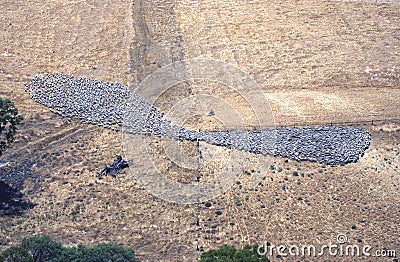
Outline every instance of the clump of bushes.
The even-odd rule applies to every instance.
[[[123,247],[118,245],[107,243],[102,243],[92,247],[89,247],[81,244],[76,247],[64,247],[58,242],[53,240],[47,235],[24,238],[19,245],[6,249],[0,256],[0,262],[89,262],[140,262],[136,258],[133,249]],[[237,249],[233,246],[225,245],[216,250],[210,250],[201,254],[200,259],[201,262],[229,262],[233,261],[264,262],[270,262],[266,256],[258,255],[258,245],[247,245],[242,249]]]
[[[134,252],[132,249],[108,243],[102,243],[92,247],[88,247],[84,245],[80,245],[71,248],[63,247],[60,243],[53,240],[45,234],[44,236],[32,237],[23,239],[19,246],[11,247],[3,252],[0,257],[0,262],[44,262],[42,261],[51,262],[77,262],[81,261],[90,262],[102,262],[106,261],[121,262],[135,262],[140,261],[135,258]]]
[[[237,249],[233,246],[225,245],[216,250],[210,250],[201,254],[200,259],[201,262],[216,262],[214,261],[222,262],[241,261],[258,262],[260,261],[265,262],[269,262],[269,259],[265,256],[259,255],[257,251],[258,247],[257,245],[247,245],[242,249]]]

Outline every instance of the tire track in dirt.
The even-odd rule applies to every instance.
[[[142,81],[147,76],[161,67],[174,62],[184,60],[183,43],[182,34],[179,27],[174,9],[174,1],[164,1],[158,0],[154,1],[134,0],[132,4],[132,13],[134,34],[129,53],[129,65],[131,77],[131,84],[133,88]]]
[[[153,1],[137,0],[133,0],[132,5],[132,15],[134,35],[129,52],[130,89],[132,90],[139,84],[149,75],[162,67],[175,62],[185,60],[185,55],[183,49],[183,36],[177,20],[174,1],[167,1],[157,0]],[[181,257],[183,253],[192,253],[191,257],[199,257],[199,252],[195,245],[191,246],[185,246],[184,251],[178,244],[166,253],[162,252],[156,255],[152,241],[147,244],[141,245],[140,249],[136,250],[138,255],[142,255],[147,258],[151,257],[156,260],[174,257],[176,256]],[[187,90],[191,84],[187,82],[179,84],[179,92]],[[199,240],[199,234],[197,231],[193,231],[190,236],[192,240]],[[194,220],[199,219],[199,211],[192,214]],[[185,232],[179,226],[173,230],[176,230],[186,236]],[[181,245],[186,240],[180,239],[178,241]],[[176,96],[180,96],[173,91],[171,95]],[[168,100],[174,100],[169,96]]]

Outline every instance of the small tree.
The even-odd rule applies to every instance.
[[[17,125],[23,120],[22,116],[18,114],[18,109],[15,107],[13,102],[8,99],[2,98],[0,96],[0,157],[3,151],[14,141],[17,128]]]
[[[245,262],[249,261],[250,262],[255,261],[253,262],[259,261],[268,262],[269,260],[267,257],[259,255],[257,252],[258,245],[247,245],[242,249],[237,250],[234,246],[223,245],[219,249],[215,250],[210,250],[201,254],[200,259],[201,262],[228,262],[241,261]]]
[[[47,235],[37,236],[28,238],[24,238],[21,243],[21,247],[27,250],[32,256],[34,262],[51,261],[62,255],[64,249],[60,243],[53,240]]]
[[[107,261],[118,262],[140,262],[135,256],[133,249],[109,243],[101,243],[95,246],[89,247],[81,244],[76,247],[65,247],[60,243],[51,239],[48,235],[44,235],[42,236],[36,236],[28,238],[24,238],[18,246],[9,248],[0,255],[0,262],[82,262],[80,261],[89,262],[103,262]]]

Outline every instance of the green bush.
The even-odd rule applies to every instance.
[[[33,262],[33,259],[26,249],[19,247],[11,247],[4,251],[0,257],[0,262]]]
[[[33,258],[33,262],[52,261],[59,257],[63,254],[64,249],[60,243],[52,240],[49,236],[46,235],[42,236],[37,236],[28,238],[24,238],[21,243],[21,247],[29,251]]]
[[[79,245],[76,247],[69,248],[63,247],[60,243],[52,240],[48,235],[33,237],[23,239],[21,243],[18,247],[12,247],[3,252],[3,253],[0,257],[0,262],[50,262],[78,262],[82,261],[87,262],[138,262],[132,249],[108,243],[102,243],[92,247],[88,247],[84,245]]]
[[[138,262],[132,249],[108,243],[102,243],[92,247],[88,247],[84,245],[80,245],[71,248],[63,247],[60,243],[53,240],[45,234],[44,236],[37,236],[23,239],[19,246],[9,248],[2,253],[0,257],[0,262],[82,262]],[[269,262],[268,258],[257,253],[258,245],[247,245],[242,249],[237,249],[233,246],[225,245],[216,250],[212,250],[202,253],[200,257],[200,261],[205,262],[260,262]]]
[[[2,98],[0,96],[0,157],[3,151],[14,141],[17,128],[17,125],[23,120],[22,116],[18,114],[18,109],[15,107],[13,102],[8,99]]]
[[[234,246],[225,245],[216,250],[210,250],[201,254],[200,259],[201,262],[241,262],[254,262],[258,261],[267,262],[270,260],[267,257],[259,255],[257,252],[258,245],[247,245],[242,249],[237,250]]]

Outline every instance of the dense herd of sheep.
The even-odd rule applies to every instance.
[[[65,117],[78,118],[84,123],[100,125],[106,127],[121,126],[125,131],[138,134],[151,133],[161,136],[168,136],[179,140],[204,141],[214,145],[224,146],[261,154],[286,157],[301,161],[315,161],[332,165],[356,162],[359,158],[370,145],[370,134],[365,130],[358,128],[334,126],[324,126],[308,128],[283,128],[255,131],[209,132],[200,132],[183,128],[173,124],[165,118],[163,114],[141,96],[132,92],[125,86],[119,83],[109,83],[82,77],[75,79],[72,75],[52,74],[41,77],[37,76],[25,87],[32,99],[39,103],[56,111]]]

